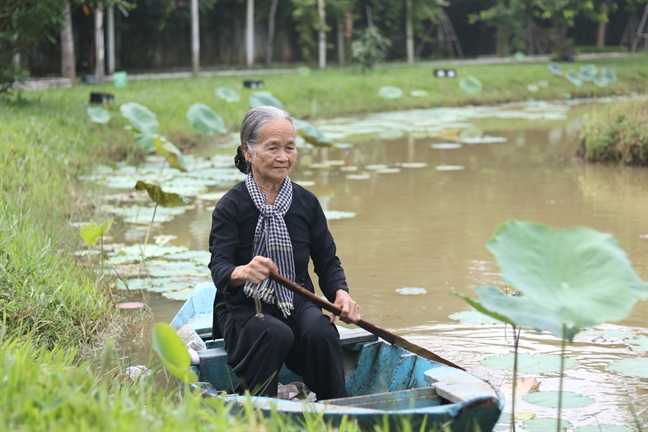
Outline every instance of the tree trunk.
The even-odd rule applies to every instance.
[[[63,17],[64,25],[61,31],[61,73],[63,77],[68,78],[73,82],[76,78],[76,69],[75,54],[73,36],[73,31],[70,5],[68,0],[65,0],[63,4]]]
[[[102,3],[99,3],[95,11],[95,73],[96,83],[99,83],[104,76],[105,66],[105,61],[104,32],[103,23],[104,7]]]
[[[601,48],[605,46],[605,39],[607,23],[605,22],[601,22],[598,24],[597,39],[597,47]],[[607,15],[607,4],[603,3],[601,7],[602,7],[602,12]]]
[[[553,44],[554,55],[559,59],[563,59],[566,57],[565,44],[567,36],[568,27],[567,23],[561,20],[558,16],[554,15],[552,19],[555,33]]]
[[[192,63],[192,67],[193,75],[197,76],[199,72],[200,62],[200,50],[199,27],[199,19],[198,0],[191,0],[191,31]]]
[[[266,52],[266,63],[269,67],[272,61],[273,51],[273,46],[275,31],[275,25],[276,11],[278,3],[278,0],[272,0],[269,17],[268,40]]]
[[[108,74],[112,75],[115,71],[115,33],[114,10],[114,6],[112,5],[108,7],[107,13],[107,17],[108,53],[107,60],[108,66]]]
[[[349,8],[344,8],[344,25],[345,47],[345,53],[350,51],[351,40],[353,29],[353,21],[351,11],[355,5],[355,0],[352,0]]]
[[[250,68],[253,66],[254,62],[254,0],[247,0],[246,27],[246,59],[247,67]]]
[[[326,18],[324,4],[324,0],[318,0],[318,9],[320,21],[319,42],[319,68],[323,70],[326,66],[326,34],[325,30],[326,24]]]
[[[411,66],[414,62],[414,39],[413,35],[412,14],[412,0],[406,0],[406,40],[407,62]]]
[[[338,18],[336,28],[337,26],[337,44],[338,58],[338,62],[340,66],[344,66],[345,62],[345,40],[344,36],[345,34],[342,20]]]

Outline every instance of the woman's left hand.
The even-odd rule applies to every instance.
[[[346,290],[338,290],[336,293],[336,298],[334,304],[341,309],[340,318],[344,323],[351,324],[358,322],[361,318],[361,308],[351,297]],[[335,315],[331,313],[331,322],[335,321]]]

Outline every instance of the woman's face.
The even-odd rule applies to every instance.
[[[260,133],[260,137],[254,148],[254,153],[251,153],[247,145],[243,146],[247,160],[251,162],[252,171],[254,178],[266,183],[281,183],[289,174],[296,160],[297,154],[295,142],[295,129],[293,125],[289,120],[283,119],[267,121],[261,128]]]

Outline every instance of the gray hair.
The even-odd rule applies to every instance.
[[[250,152],[254,152],[254,147],[260,137],[260,131],[264,124],[273,120],[288,120],[293,126],[295,126],[292,118],[289,113],[281,109],[271,106],[262,106],[250,109],[243,119],[240,130],[240,136],[241,144],[247,143]]]

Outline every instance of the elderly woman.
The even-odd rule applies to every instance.
[[[313,292],[314,287],[308,273],[309,258],[312,258],[322,292],[341,309],[340,319],[348,324],[360,321],[360,307],[349,295],[344,271],[336,254],[336,248],[322,209],[315,195],[290,180],[289,174],[297,158],[295,125],[287,112],[270,106],[251,109],[243,119],[240,135],[241,142],[235,161],[237,167],[248,175],[245,181],[235,186],[222,197],[213,211],[210,239],[211,260],[209,266],[217,291],[214,307],[214,336],[224,337],[228,363],[239,378],[238,393],[248,389],[254,394],[276,396],[278,389],[278,373],[284,363],[293,372],[302,376],[306,385],[321,400],[346,396],[342,350],[333,317],[325,316],[320,309],[268,278],[270,272],[276,272]]]

